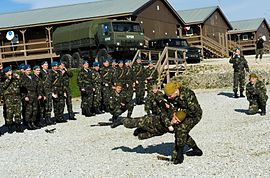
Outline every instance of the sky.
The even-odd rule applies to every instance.
[[[249,19],[255,18],[259,18],[261,17],[266,18],[267,22],[270,23],[270,0],[211,0],[168,0],[173,7],[177,10],[191,9],[196,8],[211,6],[220,6],[223,12],[229,21]],[[79,3],[97,1],[95,0],[0,0],[0,14],[5,13],[21,11],[32,9],[55,6],[72,4]]]

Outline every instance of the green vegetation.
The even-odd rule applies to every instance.
[[[80,95],[79,86],[78,88],[77,81],[77,77],[80,70],[81,69],[71,69],[72,73],[73,71],[73,76],[70,81],[71,91],[72,91],[72,95],[73,99],[75,97],[79,97]]]

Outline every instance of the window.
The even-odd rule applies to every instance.
[[[113,29],[113,31],[116,32],[142,32],[142,30],[139,23],[125,22],[114,22],[112,23]]]
[[[248,35],[246,33],[244,36],[243,34],[243,39],[244,41],[248,40]]]

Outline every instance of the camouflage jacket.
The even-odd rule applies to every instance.
[[[249,82],[246,86],[246,92],[247,100],[250,102],[256,101],[257,102],[258,97],[259,99],[263,101],[261,102],[266,102],[268,98],[268,96],[266,94],[267,92],[265,84],[263,82],[259,80],[258,79],[255,85],[254,85]]]
[[[13,76],[11,79],[9,79],[5,78],[5,80],[3,79],[4,80],[2,84],[3,94],[4,96],[8,95],[12,95],[19,96],[21,95],[21,79],[18,79]]]
[[[62,93],[64,90],[64,85],[63,78],[61,74],[61,71],[58,70],[56,71],[51,70],[50,73],[50,79],[52,82],[52,92],[55,93]]]
[[[22,96],[25,97],[33,98],[37,96],[37,95],[41,95],[40,90],[38,88],[38,84],[39,84],[37,80],[34,80],[34,76],[30,74],[31,75],[23,75],[25,76],[21,79],[22,81],[22,85],[24,89],[25,92],[22,93]]]
[[[112,84],[113,76],[113,70],[109,67],[102,67],[100,71],[101,77],[102,77],[102,81],[103,85],[108,84],[112,85],[110,84]]]
[[[65,90],[69,90],[70,84],[70,80],[73,76],[73,73],[69,70],[67,70],[63,75],[62,73],[62,78],[64,79],[62,79],[64,84],[64,88]]]
[[[153,93],[152,90],[147,96],[145,100],[145,110],[148,115],[151,113],[154,114],[159,114],[162,112],[162,108],[161,110],[162,106],[163,108],[162,101],[164,101],[164,94],[160,91],[156,92],[158,93]]]
[[[101,71],[97,71],[93,69],[92,72],[92,76],[94,87],[95,88],[101,88],[102,84],[102,78],[100,72]]]
[[[131,85],[134,83],[135,83],[136,79],[136,76],[132,68],[130,67],[126,67],[125,70],[125,78],[124,76],[125,80],[125,83]]]
[[[149,83],[154,82],[158,79],[158,74],[157,69],[156,71],[154,67],[151,68],[147,67],[145,73],[145,75],[146,79]],[[147,78],[151,76],[152,73],[152,79],[148,80]]]
[[[247,61],[244,57],[245,56],[233,56],[235,57],[231,57],[229,61],[229,62],[233,64],[234,72],[245,72],[243,71],[249,72],[249,69]]]
[[[120,109],[124,107],[128,104],[128,101],[126,97],[123,92],[123,90],[121,93],[113,92],[112,96],[110,97],[109,106],[112,111],[115,111]],[[122,105],[123,103],[124,105],[124,106]]]
[[[92,73],[90,69],[86,69],[88,70],[82,68],[78,74],[77,81],[78,87],[79,85],[80,90],[85,89],[87,91],[93,91],[93,84]]]
[[[120,68],[122,67],[117,67],[114,73],[114,78],[113,76],[114,83],[119,83],[124,84],[125,82],[125,67]]]
[[[132,67],[134,72],[136,76],[136,80],[140,81],[144,81],[145,79],[145,69],[143,65],[142,64],[134,63]]]
[[[43,80],[39,77],[41,76],[33,75],[33,79],[37,84],[37,90],[39,95],[41,96],[45,96],[45,89],[43,84]]]
[[[45,92],[51,92],[52,86],[52,82],[50,76],[50,72],[49,70],[45,71],[46,70],[41,70],[40,77],[41,78],[43,82],[42,82],[45,89],[46,89]]]

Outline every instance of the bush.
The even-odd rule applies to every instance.
[[[71,69],[72,73],[73,71],[73,76],[70,81],[70,85],[72,93],[72,97],[74,98],[76,97],[80,97],[80,93],[79,88],[77,84],[77,77],[80,70],[81,69]]]

